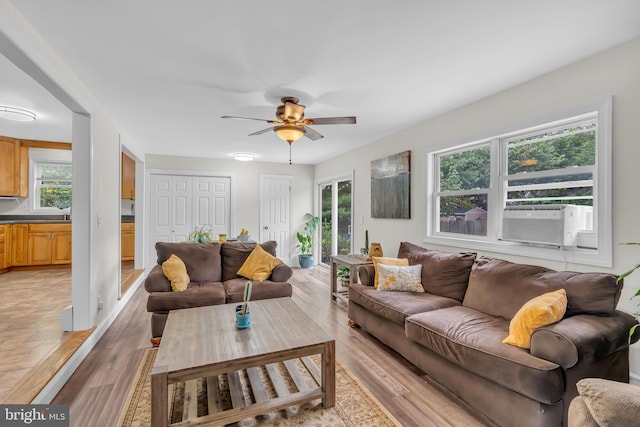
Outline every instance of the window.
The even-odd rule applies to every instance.
[[[490,144],[481,144],[458,152],[447,152],[437,155],[437,161],[439,173],[438,188],[433,196],[438,208],[439,224],[438,231],[443,232],[487,236],[487,222],[488,198],[491,180],[490,167]]]
[[[71,163],[65,162],[37,161],[33,163],[35,171],[34,181],[35,187],[35,194],[34,201],[36,210],[57,209],[65,209],[71,207],[72,187],[72,167]]]
[[[609,193],[611,179],[610,100],[564,118],[529,128],[501,134],[484,140],[430,153],[428,161],[432,173],[427,182],[429,204],[426,242],[445,244],[504,253],[516,253],[529,256],[611,267],[611,200]],[[577,244],[570,246],[559,246],[507,241],[502,240],[503,213],[506,209],[549,209],[541,205],[577,205],[583,216],[577,235]]]
[[[594,175],[596,171],[596,140],[597,118],[593,115],[583,120],[565,123],[557,127],[514,136],[505,139],[507,165],[504,177],[506,197],[506,205],[555,204],[572,204],[593,206]]]

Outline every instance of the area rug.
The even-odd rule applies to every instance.
[[[316,426],[320,427],[339,426],[357,427],[396,426],[401,425],[382,405],[338,360],[336,366],[336,404],[334,408],[324,409],[319,399],[306,404],[267,414],[254,418],[246,419],[231,425],[244,427],[255,426]],[[145,353],[119,419],[118,427],[142,427],[150,426],[151,412],[150,372],[157,353],[157,348],[148,348]],[[169,388],[171,422],[178,422],[177,414],[181,414],[184,402],[185,384],[175,384]],[[197,380],[198,414],[207,412],[206,388],[207,384],[206,380]],[[223,407],[227,409],[231,407],[231,399],[229,395],[226,374],[218,376]],[[252,403],[251,392],[243,384],[245,404]],[[287,377],[290,386],[295,387],[291,378]],[[319,365],[319,357],[314,357],[314,362]],[[241,371],[240,376],[241,381],[246,381]],[[266,387],[272,394],[272,390],[266,383]]]

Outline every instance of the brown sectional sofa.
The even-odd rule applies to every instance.
[[[489,257],[478,257],[473,253],[448,253],[429,250],[403,241],[400,246],[398,258],[409,258],[409,265],[422,264],[422,283],[426,293],[377,291],[373,286],[373,266],[362,266],[359,271],[360,284],[349,285],[349,319],[398,352],[426,373],[435,381],[458,397],[487,421],[502,426],[567,426],[567,410],[572,398],[577,395],[576,382],[585,377],[598,377],[625,382],[629,381],[628,346],[628,331],[636,322],[632,316],[616,310],[622,286],[612,274],[559,272],[536,266],[513,263]],[[524,303],[534,297],[563,287],[567,294],[567,312],[560,322],[534,330],[530,350],[501,343],[508,334],[510,320]]]
[[[242,302],[245,284],[249,280],[236,274],[257,243],[226,242],[222,244],[216,243],[177,243],[157,242],[155,246],[157,254],[157,263],[150,272],[145,280],[145,288],[149,293],[146,310],[152,313],[151,328],[153,338],[161,337],[165,326],[169,311],[180,309],[220,304]],[[269,279],[262,281],[253,281],[251,300],[257,300],[292,296],[292,286],[287,281],[292,275],[292,269],[284,263],[274,268]],[[162,265],[173,253],[184,261],[191,282],[185,291],[173,292],[169,281],[163,272]],[[277,243],[273,240],[259,244],[266,251],[275,257]]]

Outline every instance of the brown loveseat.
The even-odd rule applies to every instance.
[[[152,313],[151,328],[153,338],[161,337],[170,310],[221,304],[242,302],[247,279],[236,274],[255,247],[256,243],[226,242],[222,244],[216,243],[174,243],[159,242],[155,244],[157,255],[157,262],[145,280],[145,288],[149,293],[146,310]],[[273,270],[270,278],[264,281],[253,281],[251,300],[258,300],[292,296],[292,286],[287,281],[292,275],[292,269],[285,264],[279,264]],[[191,281],[186,290],[178,292],[172,291],[171,284],[163,272],[162,265],[173,253],[184,262]],[[275,257],[277,243],[273,240],[259,244],[266,251]]]
[[[598,377],[625,382],[629,380],[628,347],[628,331],[636,322],[633,317],[616,310],[622,286],[612,274],[559,272],[536,266],[513,263],[489,257],[478,257],[473,253],[449,253],[429,250],[403,241],[400,246],[398,258],[408,258],[410,265],[422,264],[422,284],[426,293],[377,291],[373,286],[373,266],[360,267],[359,274],[361,284],[349,285],[349,319],[398,352],[426,373],[432,379],[461,399],[488,421],[503,426],[566,426],[569,402],[577,395],[576,382],[585,377]],[[541,294],[564,288],[567,295],[567,312],[559,322],[537,329],[531,334],[531,350],[505,344],[501,341],[509,334],[509,322],[524,303]]]

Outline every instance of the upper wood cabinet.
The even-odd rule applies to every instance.
[[[122,153],[122,163],[121,186],[121,197],[124,199],[135,199],[135,160],[131,158],[124,153]]]
[[[6,137],[0,136],[0,196],[28,197],[28,147],[21,146],[20,140]]]

